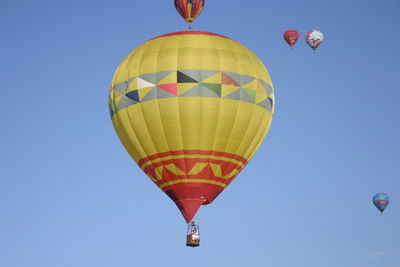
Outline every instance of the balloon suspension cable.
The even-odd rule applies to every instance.
[[[383,211],[381,211],[381,215],[383,216]]]

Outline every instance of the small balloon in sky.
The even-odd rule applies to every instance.
[[[318,47],[323,41],[324,40],[324,36],[322,32],[318,30],[313,30],[311,31],[306,33],[305,38],[306,41],[309,46],[315,51]]]
[[[175,0],[174,3],[175,3],[175,7],[177,11],[187,23],[188,24],[188,28],[191,29],[191,23],[197,18],[204,8],[205,0]]]
[[[284,39],[288,44],[292,49],[295,43],[296,43],[299,38],[299,34],[298,31],[294,30],[289,30],[285,32],[283,38],[284,36]]]
[[[383,212],[387,207],[389,205],[390,199],[389,195],[385,193],[377,193],[373,198],[373,202],[376,208],[381,211],[382,215],[383,213]]]

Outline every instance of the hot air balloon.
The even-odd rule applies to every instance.
[[[383,214],[383,212],[389,204],[390,198],[388,194],[384,193],[377,193],[373,198],[373,202],[376,208],[381,211],[381,214]]]
[[[299,37],[299,33],[295,30],[289,30],[284,33],[284,38],[285,40],[292,49],[294,45],[297,41]]]
[[[274,98],[273,87],[268,71],[257,56],[238,42],[226,37],[212,33],[199,31],[182,31],[163,35],[150,40],[136,48],[124,59],[115,72],[111,85],[109,104],[113,125],[123,145],[137,164],[158,187],[173,200],[183,215],[187,223],[190,223],[201,205],[210,204],[232,181],[246,165],[258,148],[269,130],[274,110]]]
[[[315,51],[318,47],[323,41],[324,40],[324,36],[323,33],[318,30],[313,30],[311,31],[306,33],[305,38],[306,41],[311,48]]]
[[[187,23],[190,30],[191,28],[191,24],[199,15],[202,11],[204,7],[205,0],[175,0],[174,3],[175,3],[175,7],[177,11],[183,18]]]

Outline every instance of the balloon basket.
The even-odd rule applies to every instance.
[[[186,240],[186,246],[192,247],[196,247],[200,246],[200,236],[198,224],[197,226],[194,221],[193,223],[188,224],[188,228]]]

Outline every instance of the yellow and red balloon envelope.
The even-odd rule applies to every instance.
[[[190,222],[200,206],[211,203],[245,166],[256,151],[269,130],[274,110],[274,96],[272,83],[266,68],[257,56],[238,42],[223,36],[207,32],[193,31],[183,31],[163,35],[148,41],[133,50],[122,62],[116,71],[112,80],[109,102],[113,125],[122,143],[131,156],[152,181],[173,200],[181,211],[187,222]]]

